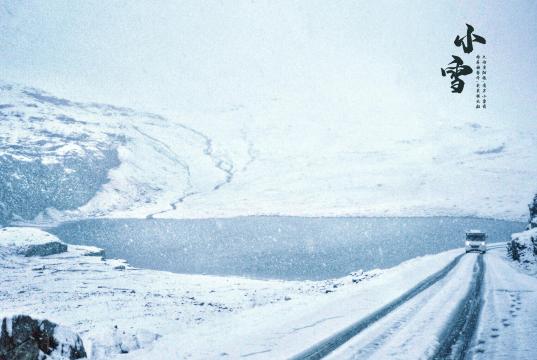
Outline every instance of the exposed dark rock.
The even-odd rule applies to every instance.
[[[514,239],[507,243],[507,250],[509,257],[516,261],[520,261],[520,252],[526,249],[526,247],[524,244],[520,244],[517,240],[518,239]]]
[[[530,214],[528,228],[531,229],[537,227],[537,193],[534,197],[532,202],[528,205]]]
[[[53,354],[66,359],[81,359],[86,357],[86,353],[82,341],[78,335],[47,320],[37,320],[25,315],[18,315],[11,317],[3,318],[1,323],[0,342],[0,360],[46,360]]]
[[[24,256],[28,257],[33,256],[47,256],[62,253],[67,251],[67,245],[60,242],[54,241],[56,242],[52,242],[41,244],[31,245],[27,247],[24,251]]]
[[[503,145],[493,148],[476,151],[475,154],[479,155],[483,155],[496,154],[503,152],[505,149],[505,144],[501,144]]]
[[[507,252],[509,257],[514,260],[523,263],[537,263],[537,194],[533,197],[533,201],[529,205],[529,213],[530,213],[528,226],[526,231],[512,235],[512,240],[507,245]]]
[[[93,251],[89,251],[85,253],[84,252],[84,256],[95,256],[105,258],[105,250],[103,249],[98,249],[100,250]]]

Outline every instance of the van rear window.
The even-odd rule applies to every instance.
[[[467,234],[466,239],[469,241],[484,241],[485,239],[485,234]]]

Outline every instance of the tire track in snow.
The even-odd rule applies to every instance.
[[[418,315],[420,309],[426,306],[430,299],[430,297],[422,295],[416,302],[407,302],[406,304],[411,305],[406,308],[402,305],[403,311],[394,318],[389,326],[371,340],[367,341],[366,345],[359,348],[351,359],[366,359],[373,358],[372,355],[384,345],[395,334],[399,331],[405,328],[406,325],[412,322],[415,316]],[[449,281],[445,278],[434,284],[434,286],[438,285],[442,282]],[[396,312],[392,313],[396,315]],[[440,286],[446,285],[444,284]]]
[[[482,254],[480,254],[474,268],[473,276],[471,286],[467,294],[458,307],[455,315],[444,331],[441,337],[442,341],[436,352],[431,359],[435,360],[442,360],[446,359],[459,360],[465,359],[476,330],[482,305],[482,287],[485,270],[485,267]]]
[[[368,327],[396,309],[443,278],[457,265],[464,254],[460,254],[442,269],[420,282],[414,287],[396,299],[369,315],[330,337],[313,346],[299,354],[292,357],[291,360],[317,359],[321,359],[352,338],[364,330]]]

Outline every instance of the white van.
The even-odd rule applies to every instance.
[[[473,251],[477,251],[483,254],[486,252],[486,244],[487,234],[479,230],[471,230],[466,233],[465,249],[466,253]]]

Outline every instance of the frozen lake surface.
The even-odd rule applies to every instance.
[[[435,253],[464,246],[464,232],[469,229],[479,229],[488,232],[490,242],[507,241],[511,233],[523,230],[524,224],[519,222],[463,217],[377,218],[344,217],[332,218],[280,217],[274,216],[254,216],[223,219],[170,220],[150,219],[110,219],[88,220],[66,223],[49,230],[67,243],[99,246],[104,248],[108,257],[126,259],[132,266],[183,273],[226,275],[235,275],[259,278],[304,279],[316,280],[342,276],[359,269],[365,270],[389,267],[418,256]]]

